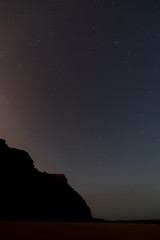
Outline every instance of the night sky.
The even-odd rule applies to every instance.
[[[39,170],[51,173],[64,173],[72,187],[83,196],[90,207],[94,217],[102,217],[106,219],[129,219],[160,218],[160,1],[155,0],[30,0],[0,0],[0,138],[6,139],[8,145],[28,151],[34,161],[35,165]]]

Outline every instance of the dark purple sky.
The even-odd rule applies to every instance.
[[[90,207],[94,216],[109,219],[160,218],[160,110],[160,1],[142,0],[35,0],[13,1],[4,0],[0,2],[0,138],[4,138],[10,146],[24,149],[29,152],[34,161],[37,168],[43,171],[59,173],[64,173],[72,186],[84,197]]]

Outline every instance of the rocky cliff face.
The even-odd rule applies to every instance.
[[[50,174],[43,172],[38,171],[34,166],[33,161],[27,152],[17,149],[8,147],[4,140],[0,138],[0,220],[18,220],[41,221],[92,221],[92,218],[90,210],[86,203],[80,195],[74,190],[69,185],[65,176],[56,174]]]

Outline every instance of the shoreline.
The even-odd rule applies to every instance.
[[[106,239],[119,239],[117,240],[124,239],[122,240],[142,239],[149,240],[160,239],[160,226],[156,224],[150,224],[132,223],[124,222],[126,223],[110,222],[111,223],[105,222],[20,222],[0,221],[0,239],[7,240],[11,239],[14,240],[18,240],[22,239],[24,240],[33,239],[35,240],[40,239],[49,240],[54,239],[58,240],[69,239],[74,239],[78,240],[85,239],[89,240]]]

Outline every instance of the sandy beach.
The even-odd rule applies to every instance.
[[[117,240],[124,239],[122,240],[143,239],[147,240],[160,239],[160,225],[156,224],[144,224],[122,223],[68,223],[34,222],[0,222],[0,239],[5,240],[15,240],[42,239],[46,240],[57,239],[55,240],[72,239],[80,240],[85,239],[89,240],[100,239],[119,239]]]

